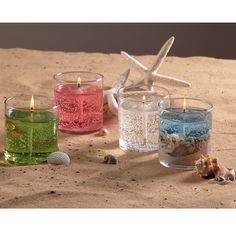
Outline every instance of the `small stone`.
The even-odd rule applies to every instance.
[[[166,197],[164,199],[165,201],[168,200]]]
[[[80,171],[76,171],[76,173],[80,173]]]
[[[55,194],[57,192],[53,191],[50,191],[49,194]]]
[[[26,171],[23,171],[23,173],[26,173]]]
[[[136,179],[134,178],[132,178],[131,181],[136,181]]]
[[[118,164],[118,160],[117,159],[114,155],[110,154],[109,154],[105,156],[104,157],[104,163],[107,164]]]

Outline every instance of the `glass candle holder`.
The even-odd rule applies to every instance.
[[[119,102],[119,109],[118,113],[119,121],[119,145],[121,149],[126,151],[145,152],[149,152],[158,150],[159,129],[158,112],[159,108],[158,103],[164,98],[168,99],[169,95],[169,91],[164,88],[156,86],[153,86],[151,91],[148,86],[138,87],[133,87],[128,88],[123,88],[119,90],[118,98]]]
[[[58,150],[57,137],[58,115],[58,110],[52,98],[43,96],[16,96],[5,99],[5,119],[4,142],[4,153],[5,159],[8,163],[20,165],[35,164],[43,163],[47,161],[47,156],[51,153]]]
[[[71,133],[88,133],[96,131],[103,127],[103,75],[91,72],[75,71],[70,72],[65,72],[54,75],[54,77],[56,84],[54,92],[56,101],[59,106],[59,130],[64,132]]]
[[[172,98],[167,101],[163,100],[160,104],[160,116],[159,120],[160,136],[160,141],[159,158],[160,162],[163,166],[178,169],[183,169],[190,170],[194,168],[196,160],[200,158],[201,154],[206,155],[208,154],[210,147],[210,141],[212,125],[212,112],[213,106],[210,102],[203,100],[191,98]]]

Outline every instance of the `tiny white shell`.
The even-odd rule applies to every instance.
[[[108,130],[106,128],[102,128],[102,129],[98,131],[95,135],[98,136],[104,136],[108,134]]]
[[[50,154],[47,158],[47,160],[48,164],[59,165],[69,165],[70,163],[70,159],[68,155],[69,154],[67,154],[63,152],[57,151],[58,152],[54,152]]]

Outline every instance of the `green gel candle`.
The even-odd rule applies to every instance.
[[[51,109],[47,109],[48,107],[42,105],[44,101],[47,97],[40,96],[36,96],[34,101],[43,100],[37,105],[38,107],[41,103],[42,109],[37,109],[32,110],[20,109],[16,106],[16,108],[6,105],[5,114],[4,152],[5,160],[10,163],[20,165],[34,164],[38,164],[43,163],[47,161],[47,156],[51,153],[58,150],[57,139],[57,131],[58,123],[57,112],[57,108]],[[26,96],[23,97],[26,99]],[[7,100],[5,103],[7,104]]]

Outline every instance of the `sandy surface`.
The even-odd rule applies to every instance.
[[[109,129],[109,134],[105,137],[96,137],[92,134],[82,136],[59,133],[59,146],[61,150],[69,153],[72,161],[70,167],[42,165],[33,166],[0,167],[0,208],[46,208],[50,207],[57,208],[71,207],[76,208],[163,208],[236,208],[236,193],[235,182],[225,185],[213,184],[196,176],[193,171],[178,171],[165,168],[159,164],[157,153],[151,154],[145,154],[125,153],[118,148],[118,134],[117,119],[113,118],[105,122],[105,127]],[[21,94],[38,94],[53,95],[53,84],[52,75],[58,72],[72,70],[90,70],[102,73],[105,77],[105,85],[112,85],[120,73],[126,70],[130,66],[119,54],[78,53],[48,52],[18,49],[0,49],[0,97],[2,101],[0,108],[0,151],[3,151],[2,135],[3,131],[3,97]],[[220,158],[227,167],[236,167],[236,77],[236,61],[199,57],[182,58],[174,57],[168,57],[162,67],[161,72],[184,79],[192,83],[192,88],[180,88],[167,86],[173,94],[184,95],[208,99],[214,104],[214,111],[212,145],[212,153]],[[119,165],[107,165],[101,163],[105,154],[116,154],[119,159]],[[152,63],[154,56],[141,56],[136,57],[148,66]],[[136,74],[132,69],[131,78],[135,78]]]

